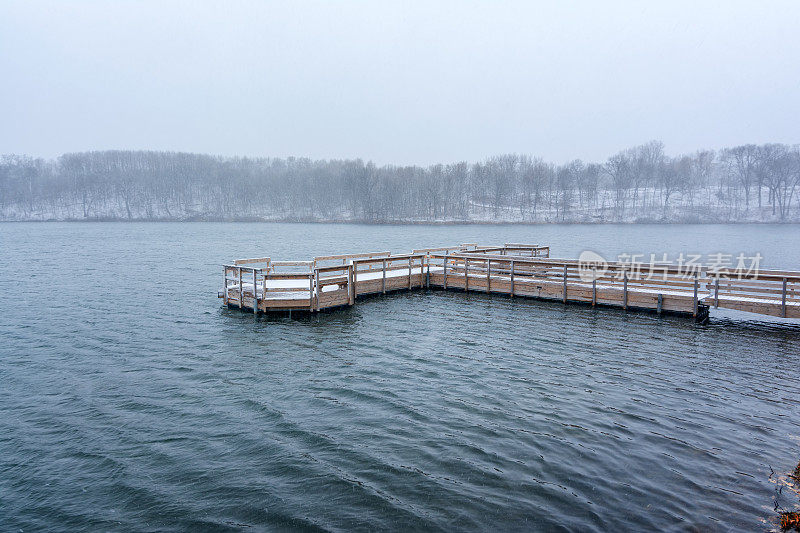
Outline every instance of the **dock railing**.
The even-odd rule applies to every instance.
[[[800,304],[800,272],[777,270],[761,270],[757,272],[725,271],[707,271],[707,288],[712,295],[709,301],[715,308],[719,307],[743,310],[756,313],[780,317],[795,316],[797,308]]]
[[[409,254],[401,254],[375,258],[356,259],[352,261],[353,267],[353,275],[354,291],[358,292],[357,281],[362,280],[364,287],[363,292],[378,292],[385,293],[389,290],[404,288],[410,289],[415,286],[420,287],[424,286],[424,279],[427,254],[423,253],[413,253]],[[391,274],[401,271],[407,271],[407,285],[398,288],[397,277]],[[380,284],[380,291],[376,289]],[[388,284],[386,279],[390,280]]]
[[[319,266],[314,268],[314,282],[311,297],[313,304],[313,310],[318,311],[325,308],[346,305],[353,305],[355,298],[353,290],[353,267],[351,263],[345,265]]]
[[[447,288],[459,288],[465,291],[495,292],[568,301],[577,301],[596,304],[655,309],[659,312],[666,309],[697,314],[703,298],[708,294],[701,292],[700,275],[693,275],[680,267],[666,264],[606,263],[602,269],[587,269],[577,260],[571,260],[472,253],[432,253],[429,258],[431,270],[436,272],[431,283]]]
[[[425,287],[433,287],[524,296],[629,308],[640,308],[693,314],[699,320],[707,316],[709,306],[741,310],[780,317],[800,318],[800,272],[777,270],[744,271],[740,270],[721,271],[699,264],[608,262],[586,264],[578,260],[549,258],[550,247],[531,244],[506,243],[502,246],[478,246],[470,243],[457,246],[415,249],[412,253],[393,255],[389,252],[377,252],[320,256],[311,261],[275,261],[268,257],[240,260],[224,265],[223,301],[226,305],[259,311],[302,309],[314,311],[345,305],[353,305],[359,296]]]
[[[388,251],[383,252],[370,252],[366,253],[344,254],[324,256],[319,256],[314,258],[314,267],[319,266],[330,266],[334,264],[347,265],[350,261],[358,259],[366,259],[382,257],[387,257],[392,254]]]
[[[263,279],[263,272],[262,268],[241,266],[250,260],[244,260],[244,262],[239,262],[232,265],[224,265],[223,288],[223,302],[227,305],[237,305],[240,309],[246,307],[245,297],[249,294],[254,312],[257,312],[258,295],[257,290],[260,279]],[[264,262],[262,261],[252,261],[255,262]]]

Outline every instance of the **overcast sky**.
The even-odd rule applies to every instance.
[[[800,1],[632,2],[256,2],[44,2],[3,0],[0,4],[0,152],[52,157],[71,150],[146,149],[263,156],[355,157],[396,164],[470,161],[505,152],[529,153],[558,163],[574,158],[601,160],[621,149],[653,139],[664,140],[669,154],[750,142],[800,142]]]

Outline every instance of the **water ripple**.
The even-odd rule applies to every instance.
[[[472,294],[418,293],[366,299],[355,307],[314,316],[258,317],[217,307],[217,254],[246,254],[261,225],[142,225],[139,239],[106,243],[96,233],[127,234],[134,225],[42,225],[19,238],[3,229],[8,246],[0,290],[11,293],[8,271],[62,269],[75,274],[60,278],[55,302],[44,284],[23,282],[23,301],[0,316],[0,487],[3,529],[221,531],[277,529],[344,530],[754,530],[773,523],[771,469],[788,471],[800,455],[799,331],[796,326],[746,322],[728,317],[703,328],[683,319]],[[315,252],[327,253],[325,240],[263,241],[284,256],[300,241]],[[178,286],[165,282],[176,261],[193,283]],[[55,239],[75,241],[54,255],[38,254]],[[369,248],[393,248],[377,238]],[[396,243],[402,234],[386,229]]]

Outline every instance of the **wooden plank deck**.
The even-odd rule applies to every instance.
[[[353,305],[362,296],[403,290],[436,289],[471,291],[555,300],[567,303],[578,303],[690,315],[700,322],[707,321],[709,308],[717,307],[788,318],[800,318],[800,272],[789,271],[731,272],[723,273],[711,272],[708,267],[694,266],[692,273],[670,264],[605,263],[600,272],[576,260],[550,258],[548,246],[508,244],[484,247],[471,244],[449,247],[417,249],[408,254],[392,255],[389,251],[317,257],[310,261],[274,261],[270,258],[243,259],[224,266],[223,304],[257,313],[296,311],[316,312],[337,307]]]

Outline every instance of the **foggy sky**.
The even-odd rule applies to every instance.
[[[800,143],[800,2],[599,2],[411,2],[42,2],[5,0],[0,5],[0,152],[52,157],[65,152],[110,149],[152,149],[255,156],[359,157],[380,163],[419,164],[478,159],[503,152],[529,153],[558,163],[574,158],[601,160],[623,148],[653,139],[663,139],[669,153],[755,142]]]

